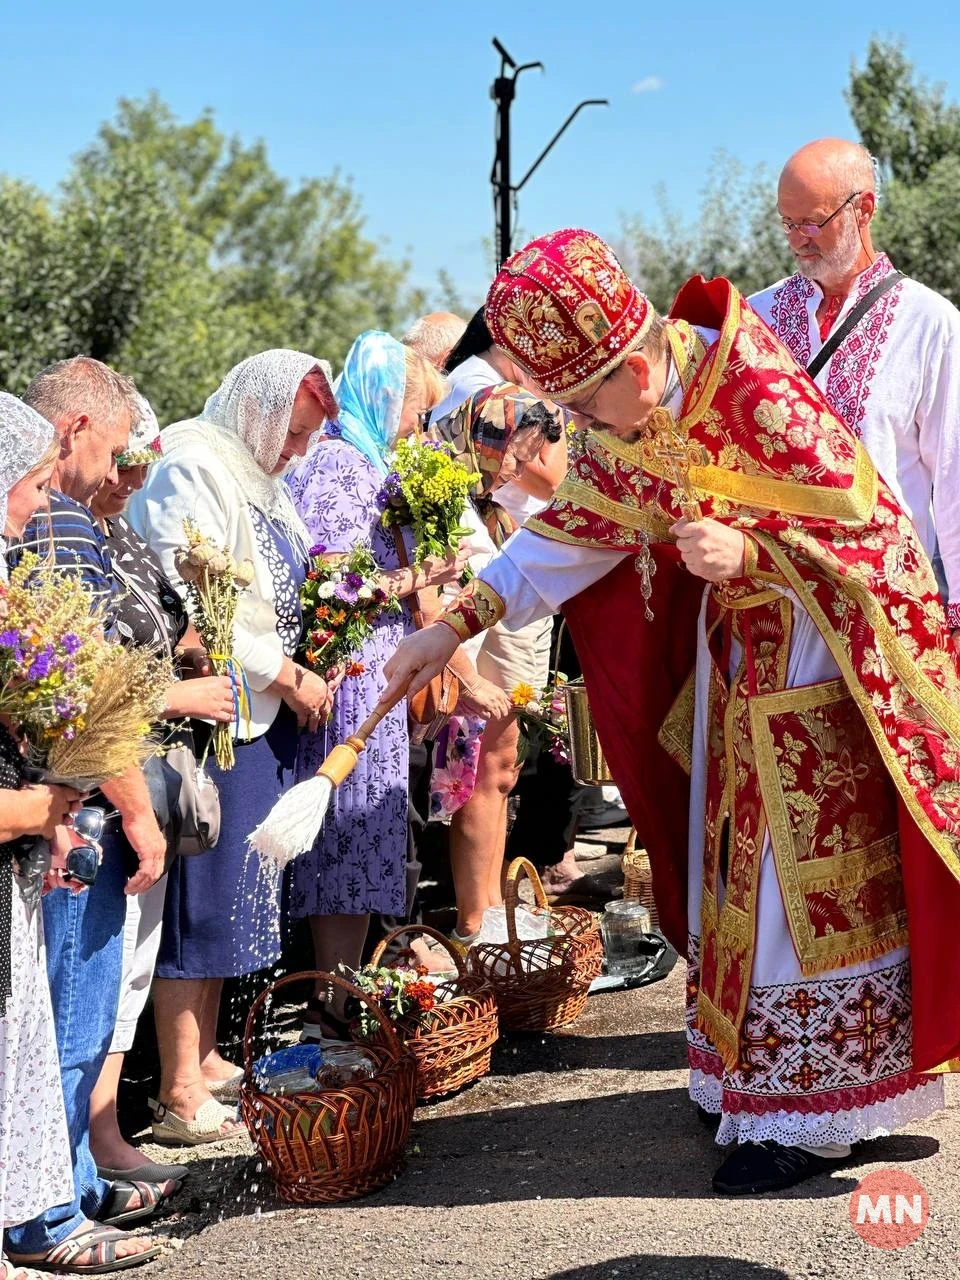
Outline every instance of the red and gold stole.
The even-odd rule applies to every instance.
[[[960,1012],[946,1014],[960,996],[960,963],[953,956],[944,904],[960,905],[960,681],[933,572],[914,530],[860,445],[793,359],[728,282],[696,279],[682,289],[667,325],[671,348],[687,389],[666,450],[659,439],[662,417],[636,445],[597,435],[570,472],[549,508],[526,527],[564,542],[641,553],[650,540],[660,545],[652,602],[655,615],[662,595],[676,616],[691,610],[669,555],[670,529],[692,497],[703,514],[740,528],[749,539],[745,578],[712,596],[711,608],[727,615],[724,628],[752,647],[752,675],[745,667],[719,695],[726,699],[720,725],[724,768],[756,780],[797,773],[796,788],[771,787],[750,799],[744,783],[732,825],[714,793],[714,855],[726,849],[725,883],[748,920],[755,910],[756,864],[767,824],[780,850],[778,869],[795,944],[805,970],[815,972],[889,949],[904,937],[904,909],[889,828],[891,797],[897,801],[901,837],[906,823],[920,838],[900,841],[914,863],[903,865],[915,982],[938,984],[951,998],[940,1006],[940,1025],[915,1026],[915,1065],[921,1070],[960,1050]],[[617,623],[618,602],[625,603],[630,570],[616,571],[616,597],[600,583],[568,606],[601,737],[616,743],[614,772],[647,820],[641,836],[653,851],[659,771],[649,767],[650,738],[634,740],[633,765],[608,705],[629,716],[622,684],[632,677],[623,655],[638,655],[636,637]],[[781,597],[770,586],[789,587],[810,615],[837,663],[843,680],[816,694],[817,706],[790,705],[780,666],[790,640]],[[717,910],[712,932],[727,948],[710,961],[711,989],[704,1001],[705,1020],[731,1063],[752,957],[750,923],[724,940]],[[659,620],[652,625],[660,651],[643,641],[645,665],[631,668],[635,699],[661,702],[674,649],[690,657],[690,639],[679,625],[671,636]],[[803,826],[803,805],[819,795],[814,778],[831,779],[838,831]],[[693,325],[720,330],[710,351],[699,351]],[[864,810],[867,751],[878,762],[869,779],[880,784]],[[678,482],[676,435],[687,447]],[[938,973],[922,972],[926,956],[937,958]],[[615,691],[601,673],[608,666],[618,674]],[[872,809],[879,819],[874,830],[859,816]],[[798,828],[805,836],[791,854],[789,844]],[[674,846],[668,859],[679,868],[683,854]],[[745,817],[751,803],[756,816],[752,833]],[[807,748],[793,761],[799,733]],[[862,876],[869,858],[878,875]]]

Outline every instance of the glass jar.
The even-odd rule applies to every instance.
[[[624,899],[607,902],[601,921],[601,930],[606,957],[607,974],[627,977],[649,967],[650,959],[646,936],[652,929],[650,911],[635,899]]]

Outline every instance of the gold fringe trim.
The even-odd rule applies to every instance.
[[[807,958],[800,961],[801,975],[806,978],[813,978],[838,968],[842,968],[879,959],[893,950],[909,945],[908,929],[905,925],[892,932],[882,936],[871,942],[838,953],[815,958]]]
[[[715,1008],[701,988],[698,994],[696,1017],[696,1026],[710,1041],[728,1071],[734,1072],[738,1069],[740,1060],[740,1039],[738,1031],[729,1020]]]

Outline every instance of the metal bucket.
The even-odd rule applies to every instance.
[[[602,785],[612,783],[613,779],[604,757],[591,714],[586,688],[582,682],[572,682],[565,686],[564,691],[569,729],[569,748],[571,769],[576,781],[584,785]]]

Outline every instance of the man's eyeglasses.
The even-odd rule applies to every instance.
[[[815,239],[821,234],[822,230],[846,208],[854,200],[861,195],[862,191],[854,191],[835,211],[819,222],[808,220],[797,222],[781,216],[781,221],[784,232],[788,235],[798,232],[807,238]]]

